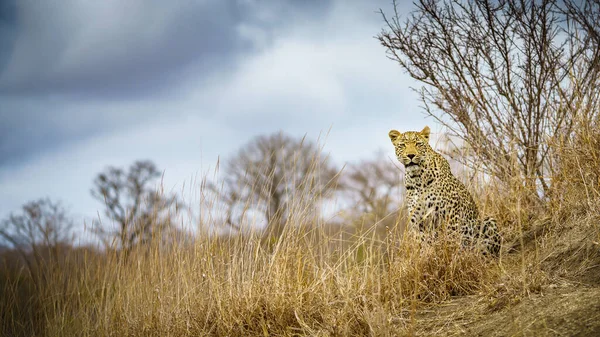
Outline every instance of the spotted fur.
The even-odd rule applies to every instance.
[[[433,150],[429,144],[430,129],[426,126],[421,132],[410,131],[403,133],[395,130],[389,131],[389,136],[395,148],[397,158],[405,166],[405,185],[407,192],[406,198],[410,219],[410,224],[414,229],[417,225],[421,233],[433,231],[435,233],[442,224],[453,233],[460,234],[463,246],[478,247],[486,254],[499,255],[501,240],[495,219],[488,217],[480,221],[478,208],[471,195],[466,188],[452,173],[448,161],[438,153]]]

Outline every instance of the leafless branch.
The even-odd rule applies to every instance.
[[[391,59],[397,61],[408,74],[423,85],[417,90],[428,114],[434,116],[454,134],[459,136],[471,146],[477,159],[484,162],[488,171],[506,182],[517,175],[521,176],[534,196],[546,195],[550,187],[556,154],[550,144],[561,142],[563,137],[568,137],[581,115],[591,119],[598,114],[598,82],[600,33],[600,7],[597,0],[582,5],[573,1],[467,0],[422,0],[416,2],[416,9],[402,21],[397,12],[390,17],[382,12],[386,28],[377,36]]]

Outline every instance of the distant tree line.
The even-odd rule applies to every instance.
[[[322,153],[322,149],[304,137],[295,137],[279,132],[253,138],[225,162],[221,178],[199,188],[210,194],[217,204],[225,208],[224,216],[212,218],[209,224],[202,220],[199,226],[223,228],[235,233],[243,233],[245,228],[265,224],[261,233],[267,242],[276,242],[290,223],[309,214],[314,218],[320,216],[321,201],[336,197],[346,199],[347,215],[358,218],[363,213],[368,213],[373,224],[395,212],[400,206],[399,193],[401,186],[399,170],[390,159],[382,155],[347,166],[343,169],[337,168],[329,156]],[[161,172],[151,160],[136,161],[127,168],[110,166],[96,175],[90,193],[103,207],[103,216],[93,222],[92,231],[105,247],[118,250],[124,258],[134,249],[158,240],[167,241],[176,236],[191,236],[179,230],[175,217],[182,209],[192,206],[183,204],[177,195],[164,193],[160,188]],[[49,199],[43,199],[25,204],[21,213],[13,213],[0,223],[0,236],[7,245],[17,250],[26,261],[30,261],[29,256],[40,257],[40,247],[53,247],[71,244],[74,236],[73,220],[62,205]]]

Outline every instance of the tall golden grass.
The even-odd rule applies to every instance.
[[[318,216],[309,212],[290,217],[283,234],[276,242],[266,245],[259,232],[223,236],[198,234],[193,243],[179,240],[168,246],[157,243],[133,251],[127,259],[120,257],[117,251],[73,248],[61,258],[49,258],[40,273],[29,274],[5,254],[1,271],[0,334],[8,336],[30,335],[51,336],[302,336],[387,336],[423,334],[430,322],[421,316],[425,309],[434,310],[437,305],[458,296],[473,296],[474,301],[484,301],[489,311],[500,310],[542,289],[547,284],[565,276],[554,273],[558,259],[550,259],[563,240],[561,228],[567,223],[583,228],[595,240],[600,241],[600,229],[593,221],[583,222],[584,217],[599,217],[600,133],[587,130],[574,144],[561,144],[561,167],[553,181],[557,191],[545,208],[529,212],[523,196],[522,183],[515,179],[515,186],[495,186],[494,180],[477,180],[469,186],[483,203],[482,208],[501,220],[500,227],[506,240],[500,259],[490,259],[461,248],[450,240],[441,239],[429,244],[422,244],[410,229],[405,231],[401,216],[380,235],[375,222],[351,234],[334,231]],[[589,256],[573,263],[572,275],[585,272],[593,259]]]

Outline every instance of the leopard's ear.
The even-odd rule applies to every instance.
[[[396,141],[402,134],[398,131],[396,130],[392,130],[389,132],[389,136],[392,142]]]
[[[428,126],[424,126],[426,127],[419,133],[426,139],[429,140],[430,132],[430,128]]]

